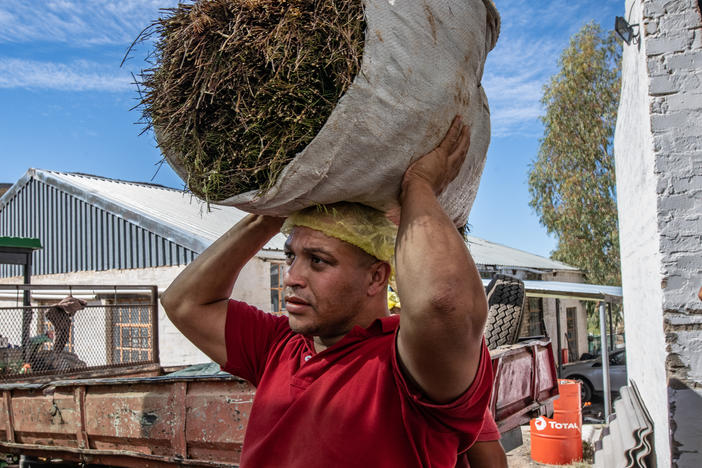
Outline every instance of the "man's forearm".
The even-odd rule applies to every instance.
[[[184,309],[206,305],[229,298],[242,267],[279,231],[284,219],[258,215],[248,215],[210,246],[181,272],[162,296],[161,301],[172,320]]]
[[[508,466],[506,454],[499,440],[491,440],[493,441],[476,442],[468,451],[466,455],[468,459],[470,468],[507,468]]]
[[[420,180],[409,182],[404,186],[400,201],[402,207],[396,256],[398,275],[398,286],[402,295],[403,313],[426,313],[444,305],[447,312],[452,311],[461,314],[474,313],[477,324],[482,324],[485,318],[484,295],[480,276],[459,232],[440,206],[431,186]]]
[[[459,173],[470,145],[470,129],[456,116],[440,145],[411,164],[403,177],[400,198],[401,211],[396,253],[398,290],[402,306],[397,344],[398,356],[405,370],[424,391],[428,397],[437,402],[447,402],[456,398],[472,384],[482,355],[480,338],[487,313],[487,304],[479,274],[461,236],[438,202],[437,197]]]
[[[403,184],[401,199],[401,218],[396,251],[397,281],[402,308],[400,319],[400,330],[397,343],[399,356],[404,368],[430,399],[439,402],[451,401],[460,395],[472,384],[481,359],[481,337],[487,313],[487,303],[479,274],[459,232],[440,206],[432,186],[422,179]]]

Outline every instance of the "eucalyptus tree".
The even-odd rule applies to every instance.
[[[568,47],[563,51],[559,61],[560,70],[544,87],[542,101],[546,113],[540,118],[545,126],[537,158],[532,162],[529,175],[530,206],[538,213],[541,223],[558,239],[557,248],[552,254],[552,258],[578,267],[585,273],[588,283],[619,285],[621,281],[613,145],[613,141],[621,82],[621,46],[614,35],[603,33],[598,25],[589,23],[573,36]]]

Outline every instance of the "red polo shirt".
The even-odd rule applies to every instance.
[[[489,409],[486,409],[483,426],[475,442],[488,442],[500,440],[501,435],[492,414]],[[470,468],[470,464],[468,459],[467,452],[465,452],[458,455],[458,459],[455,468]]]
[[[395,340],[400,316],[391,316],[376,320],[367,330],[356,326],[339,342],[319,353],[315,352],[312,339],[292,332],[286,318],[268,314],[241,302],[230,300],[225,329],[228,361],[222,369],[248,380],[257,388],[244,442],[241,466],[252,468],[282,467],[286,468],[375,467],[455,467],[457,454],[474,442],[481,428],[492,385],[492,372],[490,356],[484,342],[480,362],[473,384],[462,396],[447,404],[433,404],[405,378],[397,363]]]

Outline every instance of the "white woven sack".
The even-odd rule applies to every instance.
[[[489,142],[490,128],[488,103],[480,83],[487,53],[493,48],[499,33],[499,16],[490,0],[364,0],[367,29],[361,70],[322,128],[310,144],[287,165],[272,188],[263,194],[253,191],[228,198],[221,203],[254,213],[284,216],[312,204],[345,201],[359,202],[387,211],[396,208],[401,178],[410,163],[436,146],[445,134],[454,115],[459,114],[471,125],[471,147],[460,174],[441,196],[440,201],[448,215],[459,225],[466,221],[477,191]]]

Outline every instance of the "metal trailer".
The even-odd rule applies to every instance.
[[[214,467],[237,466],[255,390],[248,382],[232,376],[200,376],[186,377],[166,375],[157,377],[60,380],[45,383],[16,383],[0,385],[0,451],[42,458],[47,464],[53,461],[131,467],[200,466]],[[536,340],[498,348],[491,352],[495,381],[490,405],[506,445],[521,443],[520,426],[536,415],[552,413],[552,400],[557,396],[557,376],[550,342]],[[511,436],[519,432],[519,439]]]

